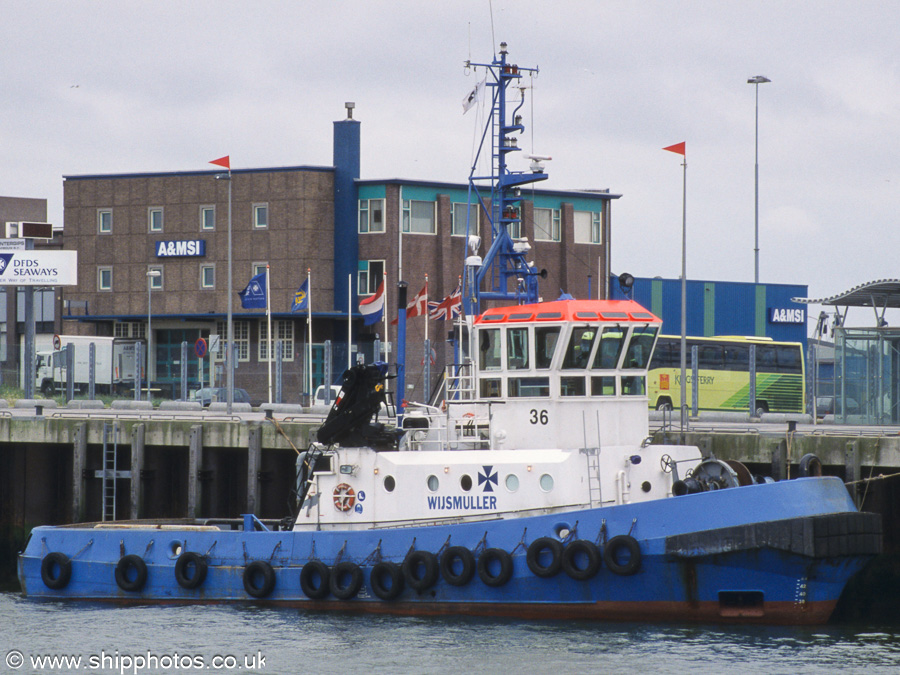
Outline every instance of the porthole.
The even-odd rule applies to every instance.
[[[505,485],[508,491],[514,492],[518,489],[519,485],[519,480],[516,474],[508,474],[505,479]]]
[[[547,474],[543,474],[540,478],[540,481],[539,481],[541,489],[546,492],[550,492],[554,486],[554,481],[551,475]]]
[[[388,492],[393,492],[396,486],[395,478],[391,475],[385,476],[383,483],[384,489]]]
[[[176,559],[181,555],[182,551],[182,542],[178,541],[171,541],[168,546],[168,557],[171,559]]]
[[[646,493],[650,492],[651,488],[651,486],[650,482],[646,481],[644,481],[641,486],[642,491]]]
[[[460,479],[460,485],[463,491],[467,492],[471,490],[473,483],[471,476],[465,473]]]
[[[439,488],[439,481],[438,477],[434,475],[430,475],[427,479],[427,485],[428,489],[432,492],[436,492]]]

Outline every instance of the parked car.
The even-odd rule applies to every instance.
[[[223,387],[216,387],[214,388],[202,388],[192,392],[189,398],[200,402],[203,407],[208,407],[211,402],[227,402],[227,388]],[[245,389],[239,388],[234,388],[233,393],[233,402],[238,403],[245,403],[252,404],[249,394]]]

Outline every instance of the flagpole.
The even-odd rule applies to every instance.
[[[388,327],[388,304],[387,300],[388,292],[386,280],[386,272],[383,272],[383,279],[382,283],[384,288],[383,303],[383,312],[384,330],[385,338],[384,342],[385,356],[385,363],[389,362],[387,355],[387,346],[389,342]]]
[[[268,401],[271,405],[273,401],[272,396],[272,346],[273,342],[272,337],[272,333],[270,299],[270,268],[268,264],[266,266],[266,305],[267,327],[267,350],[268,372]]]
[[[429,319],[428,302],[428,276],[426,273],[425,278],[425,340],[428,340]]]
[[[233,281],[233,240],[232,217],[232,175],[229,156],[228,177],[228,290],[227,319],[227,341],[226,362],[227,366],[226,377],[227,381],[226,410],[228,415],[232,415],[234,395],[234,362],[235,358],[233,340]]]
[[[311,313],[311,271],[309,267],[307,270],[307,284],[308,336],[308,365],[307,369],[308,389],[311,405],[313,402],[312,398],[313,394],[312,365],[313,364],[312,355],[312,336]]]
[[[352,299],[352,273],[348,273],[348,278],[348,370],[352,368],[351,356],[352,340],[352,308],[353,304]]]

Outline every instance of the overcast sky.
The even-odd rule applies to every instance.
[[[810,297],[828,296],[873,279],[900,277],[900,168],[900,39],[896,36],[900,2],[793,1],[765,2],[455,0],[451,2],[196,1],[0,0],[4,39],[0,59],[0,191],[3,196],[48,198],[50,221],[62,222],[62,175],[208,169],[207,160],[230,153],[233,168],[331,164],[331,122],[344,117],[344,101],[354,101],[362,129],[362,177],[465,182],[471,162],[477,110],[462,116],[461,99],[484,73],[466,74],[463,61],[490,62],[499,41],[508,41],[510,62],[541,69],[527,94],[524,150],[551,156],[547,188],[606,189],[623,196],[613,206],[613,272],[677,278],[681,270],[682,157],[660,149],[683,140],[687,143],[688,278],[753,282],[755,88],[746,79],[763,74],[773,81],[759,86],[760,277],[763,282],[808,284]]]

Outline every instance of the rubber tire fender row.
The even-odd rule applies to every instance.
[[[188,590],[197,588],[202,585],[205,580],[208,569],[208,564],[206,558],[200,554],[195,552],[184,552],[178,558],[175,563],[174,572],[175,578],[178,584],[183,588]],[[193,575],[189,577],[189,571],[192,565],[194,569]]]
[[[384,561],[375,564],[370,572],[369,579],[370,586],[377,597],[385,601],[392,600],[399,596],[403,589],[404,585],[404,576],[400,565],[396,563]]]
[[[244,569],[242,580],[246,593],[252,597],[259,599],[266,597],[274,590],[276,583],[276,575],[274,570],[268,562],[257,560],[249,563]],[[261,584],[257,585],[256,580],[257,576],[261,576],[262,580]]]
[[[532,542],[528,547],[526,555],[526,562],[531,572],[537,576],[543,578],[553,577],[560,572],[563,553],[563,547],[560,541],[551,537],[541,537]],[[546,565],[542,565],[541,560],[542,554],[547,550],[550,555],[550,562]]]
[[[474,556],[469,549],[461,546],[451,546],[445,550],[440,559],[440,573],[444,580],[449,584],[455,586],[463,586],[469,583],[472,579],[475,572],[476,564]],[[460,572],[456,573],[454,569],[457,562],[458,561],[461,567]]]
[[[148,576],[148,570],[145,561],[137,555],[133,554],[129,554],[122,557],[118,562],[115,571],[115,580],[117,584],[122,590],[130,592],[136,592],[141,590],[145,586]],[[129,576],[132,569],[134,570],[135,578],[130,580]]]
[[[43,558],[41,565],[41,578],[44,584],[49,588],[53,590],[61,590],[67,586],[71,578],[72,569],[70,560],[68,556],[59,552],[52,552]],[[58,573],[54,576],[55,569],[58,568]]]
[[[638,541],[629,535],[617,535],[609,540],[603,550],[603,560],[609,570],[614,573],[623,576],[629,576],[634,574],[640,569],[641,563],[641,553]],[[628,554],[628,558],[624,563],[620,563],[618,557],[621,549],[627,550]]]
[[[437,556],[429,551],[418,550],[408,553],[402,564],[402,570],[405,583],[416,592],[421,593],[432,587],[438,580],[440,573],[439,562]]]
[[[561,566],[566,575],[577,581],[586,581],[596,576],[601,567],[601,554],[599,549],[593,542],[586,540],[574,540],[567,545],[562,555]],[[583,556],[588,563],[582,568],[578,565],[578,556]]]
[[[340,562],[333,566],[330,572],[329,583],[329,588],[332,594],[339,599],[344,600],[348,600],[356,596],[362,586],[363,580],[363,574],[358,565],[351,562]],[[343,583],[346,576],[350,576],[347,584]]]
[[[316,600],[323,599],[330,593],[329,583],[330,577],[330,570],[326,564],[318,560],[314,560],[306,563],[301,570],[300,575],[300,585],[303,592],[308,598]],[[318,575],[320,582],[318,586],[314,585],[314,580],[316,575]]]
[[[480,578],[484,584],[490,587],[500,587],[507,583],[511,578],[513,571],[513,562],[512,557],[507,551],[497,548],[486,548],[478,558],[477,569]],[[499,563],[500,569],[496,575],[492,574],[490,567],[493,561]]]

